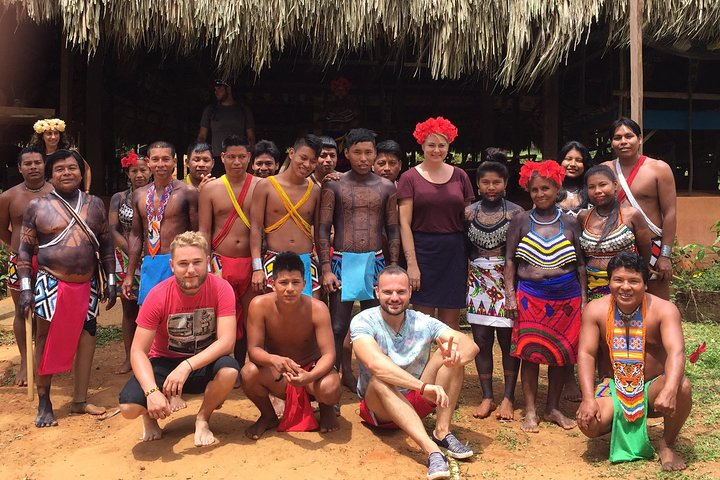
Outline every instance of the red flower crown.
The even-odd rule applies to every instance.
[[[565,169],[554,160],[546,160],[541,162],[528,161],[521,167],[520,172],[519,185],[527,191],[529,183],[533,176],[534,172],[538,172],[538,175],[544,178],[549,179],[556,183],[559,186],[561,186],[566,174]]]
[[[434,133],[441,135],[447,139],[450,144],[457,138],[458,130],[450,121],[440,116],[436,118],[429,118],[425,121],[416,125],[413,135],[419,144],[422,144],[429,135]]]
[[[137,165],[138,160],[139,158],[137,154],[132,150],[131,149],[126,156],[121,158],[121,167],[124,168],[129,168],[133,166]]]

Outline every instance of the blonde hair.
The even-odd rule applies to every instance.
[[[183,247],[188,247],[190,246],[202,249],[206,255],[209,255],[210,251],[207,240],[201,233],[192,231],[186,231],[186,232],[176,235],[171,245],[171,255],[175,253],[176,248]]]

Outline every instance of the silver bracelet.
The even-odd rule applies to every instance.
[[[116,286],[116,281],[115,276],[114,274],[110,274],[109,276],[108,274],[107,282],[108,286]]]
[[[262,260],[261,258],[253,258],[252,261],[252,270],[254,271],[258,271],[263,269]]]
[[[26,277],[24,277],[20,279],[20,291],[24,291],[31,290],[31,283],[30,278]]]
[[[664,244],[661,247],[661,251],[660,256],[670,258],[672,255],[672,248],[670,245]]]

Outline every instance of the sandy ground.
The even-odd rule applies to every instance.
[[[27,400],[24,389],[12,386],[0,387],[0,479],[98,478],[107,479],[205,478],[298,479],[425,479],[425,456],[402,432],[375,432],[359,422],[357,398],[346,390],[343,394],[339,431],[328,434],[268,432],[257,442],[246,439],[243,432],[257,417],[257,411],[241,390],[236,390],[212,419],[212,428],[219,441],[211,447],[197,448],[193,445],[194,414],[199,406],[200,396],[188,398],[189,408],[162,422],[166,437],[156,442],[140,443],[141,424],[118,416],[102,421],[88,415],[70,416],[69,410],[72,388],[71,374],[55,377],[53,396],[59,426],[45,429],[34,428],[35,403]],[[454,431],[461,440],[469,442],[477,454],[472,461],[459,463],[460,478],[605,478],[619,476],[618,470],[607,462],[609,437],[588,441],[575,429],[568,432],[543,422],[540,434],[526,435],[519,428],[520,408],[516,408],[516,421],[503,424],[492,418],[477,420],[471,416],[481,397],[474,366],[468,371],[455,421]],[[122,360],[122,344],[115,342],[97,350],[89,397],[91,402],[113,409],[117,406],[118,393],[129,376],[112,373]],[[720,463],[694,462],[688,471],[693,477],[720,478]],[[11,365],[16,369],[19,358],[14,346],[0,347],[0,367]],[[658,461],[636,463],[642,478],[656,478],[660,470]],[[120,311],[118,306],[102,317],[101,324],[117,324]],[[692,450],[692,432],[684,431],[679,443]],[[576,404],[564,403],[564,412],[574,415]],[[651,428],[651,439],[657,439],[661,426]],[[542,371],[541,386],[548,380]]]

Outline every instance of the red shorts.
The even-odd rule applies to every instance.
[[[421,419],[425,417],[435,410],[435,405],[429,402],[416,391],[412,390],[404,394],[404,396],[408,401]],[[368,408],[364,399],[360,403],[360,409],[359,414],[363,421],[375,427],[383,429],[396,430],[400,428],[393,422],[379,423],[375,417],[374,413]]]

